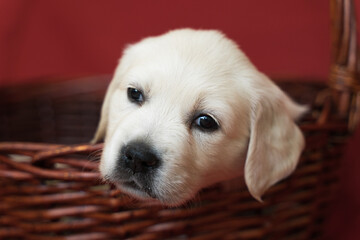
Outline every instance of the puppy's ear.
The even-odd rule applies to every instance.
[[[307,111],[307,108],[296,104],[291,100],[276,86],[272,83],[268,82],[267,90],[258,94],[257,100],[253,101],[250,132],[250,138],[244,172],[245,176],[245,181],[251,195],[261,202],[261,195],[272,185],[291,174],[295,168],[301,153],[304,147],[304,138],[299,128],[294,122],[300,116]]]
[[[129,43],[126,47],[115,71],[113,78],[108,88],[103,102],[100,119],[97,129],[93,138],[90,143],[96,143],[104,139],[105,137],[108,123],[110,103],[111,98],[113,94],[118,87],[120,83],[120,81],[127,70],[129,69],[131,60],[129,58],[129,51],[131,51],[132,47]]]
[[[101,114],[99,123],[97,127],[97,129],[93,138],[91,141],[92,144],[99,142],[105,138],[108,121],[109,111],[110,100],[113,93],[117,84],[115,80],[113,79],[110,84],[105,95],[101,111]]]

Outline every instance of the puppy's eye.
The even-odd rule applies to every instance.
[[[144,98],[143,94],[140,90],[133,88],[129,88],[127,89],[128,99],[132,102],[136,102],[134,103],[142,104],[144,100]]]
[[[210,116],[208,115],[201,115],[194,120],[194,124],[199,128],[202,130],[207,131],[214,131],[218,129],[219,127],[218,123]]]

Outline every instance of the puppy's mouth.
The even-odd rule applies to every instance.
[[[119,188],[132,195],[134,195],[141,198],[149,198],[157,199],[157,197],[152,188],[147,186],[143,186],[134,181],[130,181],[127,181],[116,184],[118,188]]]

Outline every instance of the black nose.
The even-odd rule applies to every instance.
[[[141,142],[133,142],[124,146],[121,151],[121,160],[123,165],[124,163],[125,168],[130,169],[134,173],[146,173],[152,169],[158,168],[160,161],[157,155],[149,145],[145,143]]]

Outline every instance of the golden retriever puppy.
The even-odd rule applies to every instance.
[[[170,206],[179,205],[194,197],[200,189],[213,183],[237,177],[244,176],[246,185],[254,198],[261,200],[261,196],[269,187],[290,174],[295,168],[304,145],[303,135],[294,121],[306,111],[305,107],[296,104],[262,73],[257,70],[236,44],[219,31],[205,30],[179,29],[159,36],[146,38],[141,41],[126,48],[107,91],[102,109],[100,122],[93,143],[103,139],[105,143],[100,165],[100,171],[104,179],[112,182],[123,191],[137,198]]]

